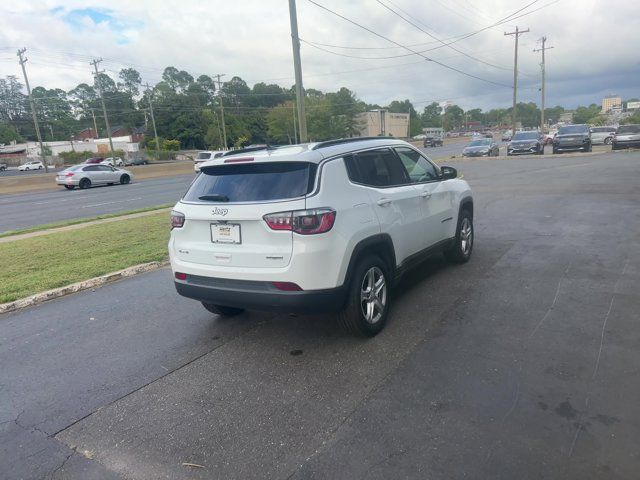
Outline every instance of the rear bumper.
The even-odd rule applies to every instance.
[[[579,144],[575,144],[573,145],[569,144],[561,145],[557,144],[553,146],[554,149],[558,151],[575,151],[586,150],[589,148],[590,144],[581,143]]]
[[[322,290],[296,291],[283,291],[276,289],[271,282],[238,280],[187,275],[187,280],[174,280],[175,286],[178,293],[185,297],[217,305],[257,310],[278,311],[305,313],[326,313],[339,311],[344,306],[347,294],[347,287],[343,286]]]
[[[67,178],[60,179],[56,176],[56,184],[61,185],[79,186],[79,180],[74,178],[67,179]]]

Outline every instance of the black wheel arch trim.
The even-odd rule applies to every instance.
[[[348,286],[351,281],[353,273],[359,260],[367,254],[382,253],[379,255],[389,270],[389,275],[394,278],[397,268],[394,246],[391,237],[387,234],[381,233],[366,238],[357,243],[352,252],[343,285]],[[380,248],[383,250],[380,253]]]

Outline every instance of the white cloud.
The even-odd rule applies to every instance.
[[[3,73],[21,75],[14,50],[26,45],[31,84],[69,89],[92,80],[90,58],[104,57],[103,67],[112,75],[124,66],[133,66],[151,83],[158,81],[165,66],[172,65],[194,75],[222,73],[239,76],[251,83],[264,80],[290,87],[293,83],[288,5],[285,0],[252,1],[202,0],[163,1],[95,0],[90,8],[108,12],[113,21],[97,23],[88,17],[82,18],[84,28],[65,20],[65,13],[88,8],[85,1],[43,0],[0,5],[5,27],[0,32],[0,63]],[[473,61],[446,47],[429,53],[434,58],[474,75],[510,85],[512,80],[513,38],[502,34],[517,25],[532,30],[520,38],[521,88],[519,98],[524,101],[539,101],[539,55],[531,52],[543,34],[555,48],[548,52],[548,104],[572,105],[598,102],[605,93],[620,93],[623,97],[640,96],[640,86],[637,81],[640,68],[636,51],[640,41],[640,2],[612,0],[605,3],[595,0],[560,0],[555,4],[503,26],[493,28],[454,45],[458,48],[504,68],[495,68]],[[466,108],[510,105],[512,90],[471,79],[414,56],[380,60],[347,58],[333,55],[303,44],[302,53],[305,87],[331,91],[346,85],[367,102],[384,104],[393,99],[419,101],[452,99]],[[491,2],[468,0],[425,2],[393,0],[395,4],[428,26],[442,38],[473,31],[520,8],[528,1],[498,0]],[[324,11],[306,0],[298,0],[299,29],[302,39],[333,45],[369,47],[395,47],[391,44]],[[343,1],[317,0],[322,4],[404,45],[434,41],[426,35],[387,11],[374,0]],[[401,48],[365,50],[329,48],[335,52],[358,56],[388,56],[409,53]],[[530,9],[547,4],[552,0],[541,0]]]

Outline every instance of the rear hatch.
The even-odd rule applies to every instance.
[[[266,214],[305,209],[305,195],[313,188],[316,165],[308,162],[283,161],[279,162],[236,163],[204,167],[176,208],[186,216],[184,226],[174,232],[176,255],[180,260],[199,264],[247,268],[282,267],[289,264],[293,247],[293,233],[289,230],[272,230],[263,218]]]

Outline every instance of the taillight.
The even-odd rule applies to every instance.
[[[307,235],[324,233],[331,230],[335,222],[336,213],[335,210],[328,208],[318,208],[320,209],[302,210],[283,212],[268,214],[263,217],[268,226],[273,230],[288,230],[300,234]]]
[[[64,175],[67,177],[70,177],[74,176],[75,173],[73,172],[68,172]]]
[[[171,229],[178,228],[182,228],[184,224],[185,220],[185,215],[180,212],[173,210],[172,209],[171,214]]]
[[[175,276],[176,279],[184,281],[187,279],[187,275],[185,273],[179,272],[175,272],[174,276]]]

